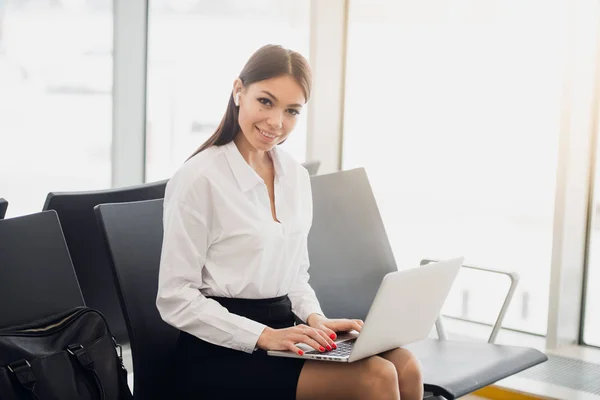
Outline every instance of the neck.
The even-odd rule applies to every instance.
[[[269,152],[258,150],[251,145],[246,139],[244,135],[240,132],[235,136],[234,141],[235,145],[237,146],[238,150],[249,165],[254,168],[256,167],[260,167],[270,162],[270,157],[268,153]]]

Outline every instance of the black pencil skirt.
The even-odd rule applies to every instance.
[[[174,370],[175,387],[178,394],[177,399],[276,399],[280,400],[295,399],[298,379],[305,360],[299,359],[267,356],[264,350],[256,350],[252,354],[208,343],[183,331],[178,338]],[[268,299],[243,299],[212,297],[231,312],[257,321],[275,329],[287,328],[294,325],[295,319],[291,309],[291,302],[287,296]]]

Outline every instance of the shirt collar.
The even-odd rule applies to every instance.
[[[285,163],[283,162],[281,152],[277,145],[269,152],[273,160],[274,167],[275,171],[275,179],[282,180],[286,176],[287,170]]]
[[[263,182],[262,178],[256,173],[252,167],[248,164],[239,151],[234,141],[232,141],[224,146],[227,159],[234,176],[242,191],[245,192],[253,188],[257,185]],[[281,156],[276,147],[270,153],[273,159],[275,174],[275,179],[279,181],[286,175],[286,169],[281,159]]]

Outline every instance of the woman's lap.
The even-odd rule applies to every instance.
[[[258,350],[251,354],[211,344],[200,340],[188,334],[182,333],[178,345],[178,351],[175,369],[175,383],[180,399],[187,399],[198,398],[203,395],[222,399],[247,397],[255,394],[257,398],[266,399],[295,399],[298,379],[305,361],[300,359],[275,357],[267,356],[264,351]]]

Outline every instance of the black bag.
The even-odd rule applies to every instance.
[[[0,330],[0,400],[117,400],[134,399],[127,385],[127,372],[122,362],[121,349],[110,332],[104,316],[96,310],[86,307],[77,307],[66,312],[23,325]]]

